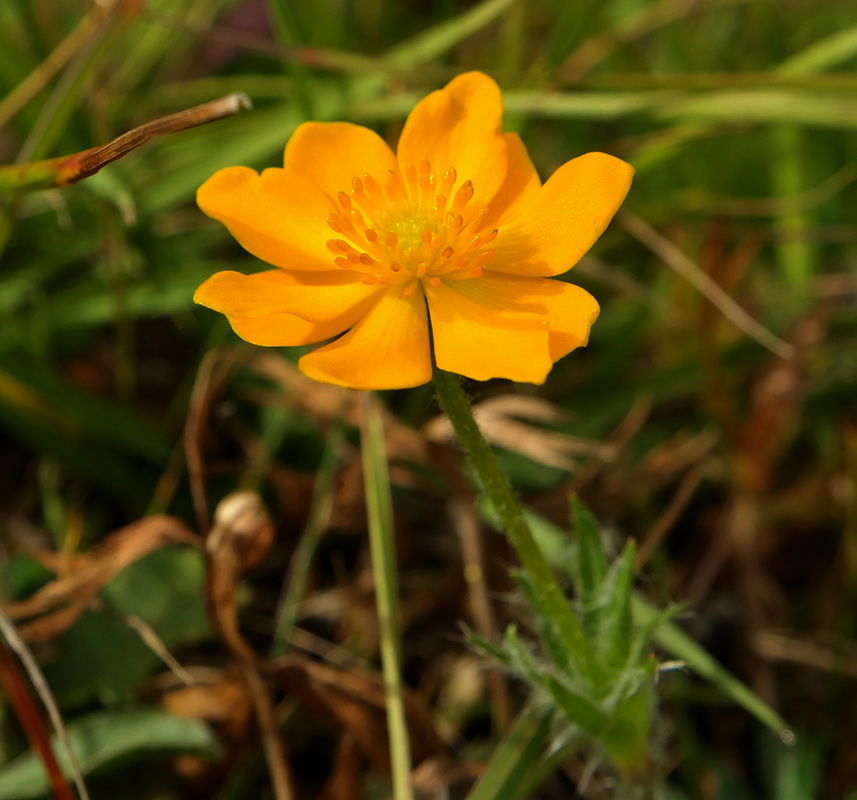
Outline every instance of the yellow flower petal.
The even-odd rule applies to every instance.
[[[339,191],[351,192],[353,177],[361,178],[368,173],[380,180],[386,179],[388,172],[397,169],[396,159],[390,148],[378,134],[364,127],[343,122],[325,123],[308,122],[299,126],[287,144],[284,157],[284,164],[287,170],[302,176],[323,190],[334,202]]]
[[[597,318],[600,311],[599,305],[593,296],[581,287],[561,281],[549,279],[545,281],[553,285],[542,299],[547,309],[549,328],[550,357],[555,362],[575,348],[587,345],[591,327]]]
[[[529,278],[493,273],[487,273],[479,279],[455,282],[450,286],[480,306],[496,309],[504,316],[535,313],[546,318],[549,329],[549,356],[553,363],[577,347],[586,345],[591,327],[599,313],[599,307],[594,297],[581,287],[553,279],[541,278]]]
[[[203,212],[223,223],[242,246],[252,254],[273,265],[298,270],[338,270],[324,244],[332,235],[326,222],[332,210],[331,202],[319,189],[302,177],[274,168],[265,170],[261,175],[251,169],[243,167],[230,167],[217,172],[202,185],[197,193],[197,202]]]
[[[483,227],[489,230],[496,227],[497,222],[513,208],[514,204],[523,201],[541,187],[541,181],[524,145],[519,136],[514,133],[508,133],[503,135],[507,145],[508,164],[505,178],[496,195],[491,201]]]
[[[545,315],[549,328],[549,358],[554,362],[572,350],[587,343],[590,329],[599,313],[599,307],[594,297],[581,287],[558,280],[545,278],[526,278],[495,273],[485,275],[479,279],[454,283],[453,287],[475,302],[503,310],[505,314],[527,312]]]
[[[228,317],[229,322],[236,334],[249,343],[261,346],[297,346],[317,343],[338,335],[348,327],[346,323],[336,320],[320,324],[314,324],[293,315],[281,313],[273,313],[268,315],[253,317]]]
[[[628,192],[634,169],[628,164],[610,155],[594,152],[576,158],[559,168],[539,190],[528,194],[525,201],[509,208],[507,214],[497,222],[501,232],[494,244],[495,254],[488,265],[489,269],[518,275],[547,277],[562,274],[574,265],[594,243],[605,229]]]
[[[250,275],[229,271],[222,271],[213,275],[198,288],[193,301],[233,317],[249,318],[277,313],[293,314],[312,323],[320,323],[343,318],[351,321],[339,328],[339,331],[359,321],[363,302],[379,291],[379,285],[369,286],[360,281],[360,275],[350,270],[335,272],[293,273],[287,270],[276,269]]]
[[[497,302],[497,296],[484,286],[473,292],[474,286],[483,282],[483,278],[425,287],[431,320],[436,362],[440,368],[479,380],[502,378],[539,384],[543,383],[553,363],[549,356],[549,334],[547,321],[541,313],[529,313],[525,303],[519,312],[510,312]],[[534,311],[542,306],[530,306]]]
[[[404,173],[409,164],[417,166],[428,157],[434,174],[440,178],[448,169],[455,169],[458,177],[457,187],[467,180],[472,180],[474,191],[473,205],[487,204],[496,193],[506,174],[506,143],[501,132],[502,100],[499,88],[493,80],[478,71],[457,76],[442,90],[434,92],[421,101],[410,114],[400,137],[397,154],[400,170]]]
[[[406,388],[421,385],[429,381],[432,374],[428,328],[424,297],[418,292],[408,299],[404,296],[400,287],[391,287],[384,292],[359,323],[341,338],[312,352],[301,359],[298,366],[307,376],[321,382],[346,386],[357,389],[383,389]]]

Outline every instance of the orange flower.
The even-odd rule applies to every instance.
[[[396,155],[372,130],[346,123],[306,123],[299,126],[285,148],[284,167],[257,172],[240,166],[217,171],[198,191],[199,207],[223,223],[246,250],[277,268],[251,275],[230,271],[216,273],[197,290],[194,300],[226,315],[236,333],[248,342],[266,346],[303,345],[338,337],[300,358],[299,369],[315,380],[362,389],[415,387],[432,379],[432,352],[439,368],[480,380],[496,377],[542,384],[555,361],[586,341],[599,309],[593,297],[578,286],[551,279],[574,265],[602,233],[628,192],[633,171],[627,163],[603,153],[588,153],[561,166],[543,186],[518,135],[501,131],[502,103],[499,87],[488,76],[474,71],[460,76],[416,105],[404,126]]]

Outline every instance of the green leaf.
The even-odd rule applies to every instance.
[[[776,68],[776,72],[782,75],[812,75],[828,70],[852,59],[857,55],[857,26],[853,25],[815,42],[807,48],[784,61]]]
[[[650,725],[653,707],[652,682],[639,683],[635,692],[618,703],[613,710],[609,727],[604,733],[601,743],[615,765],[624,775],[639,778],[644,777],[648,762]]]
[[[533,687],[543,686],[545,670],[538,663],[529,646],[521,640],[516,626],[511,625],[506,629],[502,646],[513,673],[519,676]]]
[[[628,541],[621,557],[607,582],[607,603],[604,607],[600,635],[595,641],[596,649],[602,654],[605,665],[612,670],[620,670],[629,666],[629,658],[634,640],[632,626],[631,602],[634,577],[634,563],[636,548],[633,541]]]
[[[626,668],[633,641],[631,606],[631,595],[633,587],[635,546],[629,542],[618,562],[611,567],[604,549],[596,521],[577,497],[573,497],[571,504],[573,523],[579,541],[575,563],[581,611],[587,636],[605,671],[600,689],[610,691],[616,672]]]
[[[113,616],[97,611],[87,610],[73,626],[54,640],[58,658],[44,667],[45,676],[59,703],[64,706],[79,707],[96,702],[104,704],[132,701],[138,684],[158,666],[159,659],[143,641],[137,631]]]
[[[588,627],[590,613],[597,601],[598,596],[609,570],[609,563],[603,550],[597,524],[594,519],[579,499],[575,496],[571,500],[571,506],[574,529],[578,539],[578,548],[575,566],[576,586],[580,599],[584,617],[584,625]]]
[[[538,664],[529,646],[519,638],[516,625],[508,625],[501,644],[496,644],[476,634],[470,634],[469,639],[472,645],[497,662],[500,667],[512,675],[523,680],[531,686],[538,687],[543,686],[543,677],[545,670]]]
[[[191,753],[208,758],[216,757],[219,747],[210,729],[197,721],[174,716],[158,711],[135,711],[101,712],[70,723],[67,727],[69,743],[83,774],[108,771],[119,763],[149,759],[165,754]],[[42,763],[33,752],[28,752],[0,767],[0,800],[26,800],[44,795],[49,789]],[[58,747],[54,736],[54,749],[63,768],[68,774],[66,757],[63,750]]]
[[[655,641],[673,656],[682,660],[694,671],[719,689],[736,704],[742,707],[777,734],[783,742],[790,743],[796,738],[785,721],[757,695],[727,670],[722,667],[710,654],[676,625],[664,620],[656,629],[654,635]],[[645,624],[658,616],[658,612],[643,601],[635,598],[633,608],[635,618]]]
[[[679,605],[674,605],[654,614],[646,621],[634,620],[637,628],[628,656],[627,663],[629,669],[641,667],[645,668],[650,656],[652,641],[659,626],[678,614],[683,608]],[[632,616],[638,600],[632,596],[631,600]],[[657,662],[655,662],[653,673],[657,671]]]
[[[529,705],[520,715],[511,729],[495,749],[484,772],[475,786],[467,796],[467,800],[515,800],[520,797],[519,790],[525,781],[529,784],[542,761],[542,755],[549,742],[552,711],[551,707]]]
[[[595,665],[594,654],[587,640],[582,637],[576,650],[572,643],[564,640],[548,609],[539,594],[534,588],[531,577],[522,570],[516,570],[512,574],[518,584],[522,589],[535,616],[535,622],[542,643],[550,658],[561,673],[568,674],[578,679],[587,673],[581,663],[581,658],[588,658]]]
[[[188,546],[171,546],[149,553],[118,574],[102,591],[105,601],[122,613],[139,617],[149,623],[167,648],[197,642],[209,635],[211,630],[205,607],[203,586],[205,569],[203,555],[199,550]]]
[[[546,676],[545,683],[547,689],[568,720],[593,738],[600,739],[611,723],[611,716],[595,702],[588,697],[572,689],[552,676]]]
[[[799,800],[821,796],[825,774],[824,765],[825,761],[824,746],[809,730],[805,736],[800,736],[794,747],[784,748],[782,743],[766,733],[762,743],[761,764],[765,781],[769,787],[767,795],[778,800]]]

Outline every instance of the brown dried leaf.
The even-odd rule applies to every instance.
[[[240,742],[246,735],[253,716],[253,708],[252,699],[243,680],[237,675],[231,672],[223,672],[213,681],[208,683],[198,682],[191,686],[179,686],[166,693],[161,700],[164,708],[172,714],[186,718],[201,721],[216,728],[220,736],[231,743]]]
[[[459,763],[445,754],[425,760],[413,773],[413,784],[417,800],[430,800],[434,798],[464,798],[484,771],[484,765],[469,763]]]
[[[262,350],[250,366],[258,373],[275,382],[286,391],[290,403],[325,425],[335,420],[344,419],[350,424],[357,426],[360,419],[357,401],[360,393],[340,387],[318,383],[306,377],[292,364],[276,353]],[[428,459],[425,440],[421,433],[402,423],[384,407],[382,410],[388,459],[392,465],[396,462],[427,463]],[[407,476],[393,473],[393,480],[401,483]],[[274,402],[274,398],[267,398],[267,402]]]
[[[218,348],[208,352],[199,367],[189,402],[183,436],[185,454],[198,526],[203,533],[208,532],[210,517],[205,492],[205,468],[204,447],[210,428],[209,417],[216,400],[235,371],[247,361],[248,351],[243,348]]]
[[[485,438],[492,444],[523,455],[539,463],[565,470],[574,470],[575,462],[570,456],[586,455],[609,461],[615,454],[614,448],[608,444],[576,438],[527,423],[555,424],[563,421],[567,417],[562,411],[547,401],[536,397],[509,394],[487,399],[474,407],[474,415]],[[447,417],[439,416],[430,421],[424,428],[426,438],[434,442],[450,442],[453,438],[452,427]]]
[[[273,541],[273,526],[267,511],[258,494],[250,491],[240,491],[229,495],[221,501],[215,512],[214,524],[206,540],[205,548],[208,561],[206,595],[211,619],[221,637],[236,657],[247,664],[254,661],[255,655],[238,629],[236,601],[238,578],[248,569],[261,561]]]
[[[249,735],[254,713],[252,698],[244,681],[232,671],[218,672],[216,677],[208,682],[198,682],[193,685],[177,687],[167,692],[161,699],[162,706],[173,715],[202,722],[212,727],[227,750],[227,755],[215,766],[207,759],[194,755],[186,754],[176,757],[173,763],[177,772],[187,779],[199,779],[206,774],[209,780],[217,780],[217,776],[231,764],[235,753],[241,750]]]
[[[199,538],[178,519],[163,514],[135,522],[110,535],[91,552],[65,560],[53,553],[38,553],[34,555],[55,571],[65,573],[42,588],[28,599],[14,604],[7,609],[7,614],[15,620],[45,615],[21,626],[21,634],[30,641],[45,641],[67,630],[82,614],[105,585],[129,565],[151,552],[166,546],[181,543],[200,546]]]
[[[278,736],[273,711],[273,705],[268,688],[257,670],[256,654],[241,634],[238,624],[236,599],[238,581],[241,574],[264,558],[273,540],[274,530],[268,513],[259,495],[251,491],[239,491],[229,495],[220,502],[214,514],[214,524],[206,540],[205,548],[207,559],[206,584],[206,599],[210,618],[219,635],[236,659],[253,705],[262,740],[275,797],[279,800],[289,800],[294,797],[291,775],[283,741]]]
[[[363,796],[362,787],[362,775],[365,761],[355,737],[346,731],[340,738],[335,755],[332,774],[326,783],[320,795],[320,800],[361,800]]]
[[[348,671],[292,653],[275,664],[275,676],[285,689],[305,705],[332,717],[353,736],[361,751],[376,769],[389,769],[389,754],[387,734],[384,685],[380,675]],[[435,754],[444,752],[445,748],[434,726],[431,715],[420,695],[406,689],[404,694],[405,708],[413,758],[415,765]]]

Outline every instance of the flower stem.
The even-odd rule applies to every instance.
[[[565,642],[577,654],[582,675],[586,678],[593,678],[596,671],[589,659],[590,647],[581,626],[553,572],[534,539],[519,503],[493,452],[480,431],[458,377],[435,367],[433,381],[440,406],[449,418],[475,472],[484,492],[493,505],[505,531],[531,581],[533,589]]]
[[[395,800],[412,800],[410,742],[406,722],[401,671],[401,651],[396,564],[393,530],[392,505],[382,422],[377,400],[371,392],[363,394],[363,405],[361,417],[361,441],[371,554],[374,575],[387,715],[387,720],[394,796]]]

